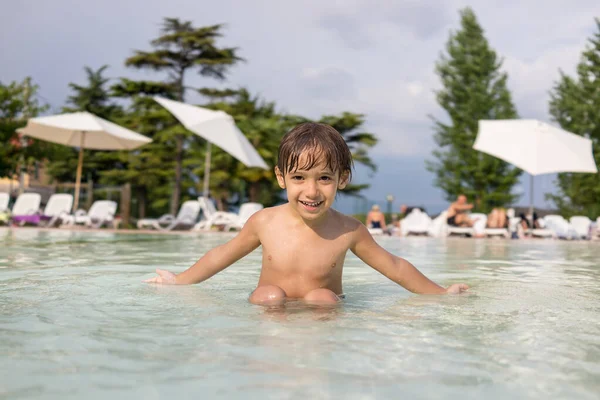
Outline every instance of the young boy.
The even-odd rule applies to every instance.
[[[262,269],[257,287],[248,299],[252,304],[269,305],[282,304],[286,298],[301,298],[308,303],[319,304],[330,304],[338,302],[343,293],[342,286],[342,270],[346,253],[349,249],[368,265],[411,292],[425,294],[462,293],[469,287],[463,283],[444,288],[432,282],[407,261],[388,252],[377,244],[362,223],[331,208],[338,190],[344,188],[351,178],[352,158],[349,148],[341,135],[331,126],[315,123],[305,123],[297,126],[285,135],[280,144],[275,173],[279,186],[287,191],[288,203],[259,211],[248,220],[238,235],[230,241],[209,251],[186,271],[176,275],[170,272],[157,269],[158,276],[145,281],[149,283],[170,284],[192,284],[201,282],[215,275],[262,245]]]

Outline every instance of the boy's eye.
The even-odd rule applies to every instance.
[[[294,180],[300,180],[303,178],[300,176],[292,176],[291,179]]]
[[[329,181],[333,179],[332,178],[328,176],[323,176],[322,175],[321,180]]]

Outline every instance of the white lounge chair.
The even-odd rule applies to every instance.
[[[7,223],[9,219],[10,214],[10,210],[8,206],[9,205],[10,197],[9,193],[4,192],[0,192],[0,224]]]
[[[401,236],[416,235],[428,235],[430,228],[432,224],[432,220],[426,213],[422,211],[418,208],[414,208],[406,217],[401,220],[400,225],[400,232]]]
[[[510,237],[509,229],[505,228],[488,228],[487,226],[484,230],[484,235],[488,237],[502,237],[506,238]]]
[[[226,225],[225,227],[225,231],[229,231],[231,229],[242,229],[244,225],[253,214],[263,209],[264,207],[261,203],[249,202],[247,203],[243,203],[240,207],[239,213],[237,216],[237,220],[233,222]]]
[[[84,210],[77,210],[74,215],[70,215],[63,218],[63,225],[69,226],[73,226],[78,224],[82,224],[88,227],[99,228],[106,224],[112,223],[117,209],[117,203],[109,200],[100,200],[93,203],[88,212]]]
[[[586,216],[572,216],[569,220],[571,226],[576,234],[578,239],[591,239],[590,228],[593,222]]]
[[[549,238],[572,239],[576,234],[566,219],[560,215],[546,215],[546,216],[538,220],[541,227],[537,229],[530,229],[528,232],[534,237]]]
[[[68,217],[72,207],[73,203],[73,195],[69,194],[54,194],[50,196],[50,197],[42,215],[41,218],[42,221],[49,221],[45,224],[48,226],[53,226],[56,224],[60,224],[64,218]]]
[[[182,204],[176,217],[170,214],[164,215],[157,219],[144,219],[138,220],[137,225],[138,229],[150,228],[164,231],[175,230],[189,230],[196,224],[200,211],[200,203],[195,200],[189,200]]]
[[[453,235],[476,236],[480,236],[484,234],[486,223],[487,225],[487,215],[480,213],[472,213],[468,215],[470,219],[475,221],[472,227],[448,226],[447,229],[447,236]]]
[[[381,228],[367,228],[369,232],[372,236],[377,236],[384,235],[385,231]]]
[[[238,214],[229,212],[217,211],[212,201],[202,196],[198,197],[198,202],[202,211],[202,220],[195,225],[193,229],[195,231],[210,230],[214,226],[226,225],[235,223],[238,218]]]
[[[32,221],[35,216],[39,214],[39,210],[41,201],[41,195],[37,193],[24,193],[19,195],[13,206],[11,216],[13,223],[17,223],[23,225],[28,222]]]
[[[8,212],[9,211],[9,207],[8,207],[10,199],[9,193],[4,192],[0,192],[0,213]]]
[[[429,228],[428,232],[429,236],[436,237],[447,237],[447,227],[448,229],[447,220],[447,211],[443,211],[434,219],[433,219],[432,223]]]
[[[531,229],[526,232],[530,233],[533,237],[552,238],[556,238],[570,240],[579,238],[577,232],[569,222],[565,218],[560,215],[547,215],[543,218],[539,219],[538,220],[542,228],[537,229]]]

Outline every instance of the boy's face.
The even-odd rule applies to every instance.
[[[305,220],[310,221],[314,221],[319,219],[325,215],[334,202],[337,190],[342,189],[347,185],[348,173],[340,173],[329,169],[323,160],[308,170],[299,169],[293,172],[288,172],[284,177],[276,166],[275,171],[280,188],[287,190],[287,195],[290,206]],[[305,165],[305,160],[301,156],[298,165]]]

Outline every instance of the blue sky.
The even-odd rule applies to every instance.
[[[84,65],[96,68],[108,63],[110,77],[138,77],[159,78],[156,74],[136,72],[125,68],[122,62],[136,49],[149,49],[148,41],[157,36],[162,17],[176,17],[192,21],[198,26],[220,23],[228,24],[221,45],[236,46],[247,62],[233,68],[224,86],[244,86],[268,100],[276,102],[282,110],[313,117],[347,110],[367,114],[366,128],[380,137],[380,143],[371,151],[380,171],[371,178],[372,188],[366,192],[367,197],[384,205],[387,193],[396,196],[395,208],[401,203],[429,205],[436,209],[446,204],[441,192],[432,186],[433,177],[424,166],[434,147],[432,125],[427,116],[445,117],[432,94],[440,85],[434,71],[434,65],[451,31],[459,28],[458,9],[468,5],[474,9],[491,45],[504,60],[504,69],[509,75],[508,84],[521,117],[547,120],[548,91],[559,76],[559,69],[572,75],[587,38],[595,31],[594,16],[600,17],[600,2],[593,0],[468,1],[450,0],[371,1],[363,0],[328,1],[312,0],[213,1],[105,0],[92,4],[75,0],[23,0],[3,4],[4,17],[0,29],[0,81],[5,82],[31,76],[41,87],[40,94],[57,112],[68,96],[68,82],[85,82]],[[535,205],[544,206],[543,194],[553,190],[553,176],[536,177]],[[186,78],[189,86],[220,86],[214,81],[191,74]],[[527,175],[523,185],[515,190],[524,193],[519,204],[529,204],[529,184]],[[366,180],[368,175],[359,169],[356,180]],[[191,96],[188,101],[202,101]]]

